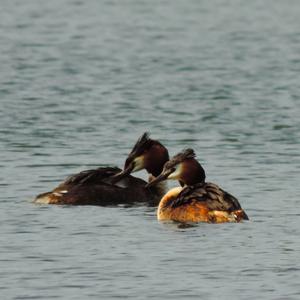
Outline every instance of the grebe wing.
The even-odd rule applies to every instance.
[[[135,177],[131,175],[128,175],[120,180],[120,181],[116,183],[112,182],[113,180],[113,176],[121,172],[121,169],[116,167],[99,167],[101,168],[86,170],[81,172],[70,176],[61,184],[57,187],[60,188],[67,186],[98,185],[98,184],[107,185],[112,185],[115,187],[124,188],[132,186],[143,186],[147,184],[144,180]]]
[[[241,207],[238,201],[235,197],[223,190],[215,184],[211,183],[200,183],[195,185],[185,187],[177,197],[176,200],[172,203],[172,207],[177,207],[186,204],[190,203],[195,200],[203,203],[204,202],[209,210],[230,211],[240,210]]]
[[[70,176],[61,184],[64,185],[73,185],[86,184],[99,183],[104,180],[116,174],[122,170],[116,167],[99,167],[101,168],[86,170],[81,172]]]

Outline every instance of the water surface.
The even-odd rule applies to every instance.
[[[111,299],[116,298],[147,299],[300,299],[299,187],[300,103],[300,55],[300,6],[298,1],[167,1],[88,1],[68,0],[62,1],[2,0],[0,16],[0,147],[1,185],[0,206],[1,233],[0,260],[0,287],[2,299]],[[252,221],[240,224],[201,225],[182,229],[175,224],[157,223],[154,208],[140,207],[124,208],[35,206],[30,202],[35,195],[53,188],[68,175],[89,168],[111,164],[120,166],[138,136],[146,130],[166,145],[172,155],[186,147],[193,147],[206,171],[208,180],[216,183],[239,198]],[[146,178],[142,171],[139,176]]]

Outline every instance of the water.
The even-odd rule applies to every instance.
[[[299,221],[300,121],[300,55],[300,8],[299,1],[195,1],[92,1],[68,0],[62,1],[2,0],[0,15],[0,102],[0,159],[1,173],[0,218],[1,222],[0,271],[1,299],[108,299],[119,298],[142,299],[300,299],[300,265]],[[175,224],[157,223],[154,208],[141,207],[123,208],[37,206],[29,202],[35,195],[53,188],[68,175],[85,169],[108,164],[121,165],[137,137],[146,130],[166,145],[173,154],[185,147],[193,147],[207,172],[208,180],[216,183],[239,198],[251,221],[241,224],[201,225],[182,229]]]

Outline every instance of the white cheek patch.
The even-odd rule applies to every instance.
[[[168,179],[175,179],[175,180],[179,178],[181,173],[181,170],[182,168],[180,163],[178,166],[177,164],[175,171],[171,173],[168,177]]]
[[[135,157],[134,162],[135,166],[133,170],[132,171],[132,172],[136,172],[143,169],[144,167],[144,157],[142,156],[140,156],[136,158]]]

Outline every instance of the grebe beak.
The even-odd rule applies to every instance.
[[[142,154],[141,156],[135,157],[133,158],[129,156],[126,161],[125,164],[123,171],[113,176],[112,177],[112,183],[116,183],[122,179],[123,178],[127,176],[131,173],[133,173],[141,170],[145,168],[144,160],[144,156]]]
[[[157,177],[153,180],[144,186],[147,188],[148,188],[159,183],[160,182],[165,180],[169,178],[167,177],[174,171],[172,170],[168,170],[162,173]]]
[[[112,178],[111,183],[114,184],[118,182],[131,173],[135,167],[135,164],[133,160],[125,169],[115,175],[110,178]]]

